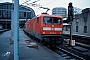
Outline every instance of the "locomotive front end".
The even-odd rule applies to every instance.
[[[57,37],[55,38],[59,37],[58,38],[62,35],[63,31],[63,22],[62,17],[56,16],[44,16],[43,19],[43,24],[42,31],[43,37]]]
[[[51,45],[60,44],[62,42],[63,36],[62,37],[63,31],[63,21],[61,16],[56,16],[50,15],[52,16],[48,15],[50,16],[43,16],[42,22],[43,20],[42,25],[42,34],[41,32],[43,40]]]

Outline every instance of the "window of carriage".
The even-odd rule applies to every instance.
[[[37,23],[39,23],[39,17],[37,17]]]

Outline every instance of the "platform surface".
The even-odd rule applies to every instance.
[[[44,46],[36,42],[32,41],[32,39],[30,39],[28,36],[25,35],[22,29],[19,29],[19,47],[20,47],[20,50],[19,51],[20,51],[20,60],[66,60],[62,57],[61,56],[50,50]],[[2,55],[2,60],[4,58],[4,60],[5,60],[5,57],[7,60],[14,60],[14,44],[9,45],[8,43],[10,43],[11,41],[8,40],[11,38],[11,31],[8,31],[0,35],[1,38],[6,38],[6,39],[4,39],[5,41],[4,42],[6,42],[7,45],[8,47],[7,49],[5,49],[5,51],[3,51],[1,55]],[[30,43],[27,43],[26,40],[30,40]],[[8,52],[10,53],[8,55],[5,55]],[[31,47],[34,46],[33,44],[36,44],[35,47]],[[28,47],[28,46],[30,46]],[[3,40],[3,39],[2,39]],[[5,53],[6,52],[6,53]],[[0,59],[1,60],[1,59]]]

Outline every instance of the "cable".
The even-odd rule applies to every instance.
[[[45,6],[49,4],[50,4],[56,0],[52,0],[52,1],[44,5]]]
[[[31,3],[35,3],[41,0],[38,0]]]
[[[22,3],[21,5],[26,3],[27,2],[31,1],[32,0],[28,0],[25,2],[23,0],[21,0],[25,3]]]
[[[40,6],[40,4],[34,4],[39,1],[41,0],[38,0],[31,3],[27,3],[27,2],[31,1],[29,0],[25,2],[20,5],[25,4],[26,4],[30,6],[36,7]],[[24,0],[22,0],[22,1],[23,1]],[[31,4],[32,5],[30,5],[30,4]]]
[[[49,9],[50,11],[50,9],[46,7],[42,7],[42,5],[38,4],[34,4],[39,1],[41,0],[38,0],[31,3],[27,3],[30,1],[32,0],[29,0],[25,2],[20,5],[24,4],[35,7],[38,7],[43,9],[47,9],[46,14]],[[22,0],[22,1],[23,1],[24,0]],[[53,1],[54,1],[55,0],[53,0]],[[52,2],[52,1],[51,0],[51,2]]]

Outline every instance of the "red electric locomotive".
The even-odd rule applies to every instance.
[[[27,22],[26,23],[26,32],[27,32],[33,36],[37,38],[42,42],[51,44],[52,43],[56,44],[54,43],[60,43],[62,41],[63,27],[63,21],[61,16],[57,16],[46,14],[42,14],[32,19]]]

